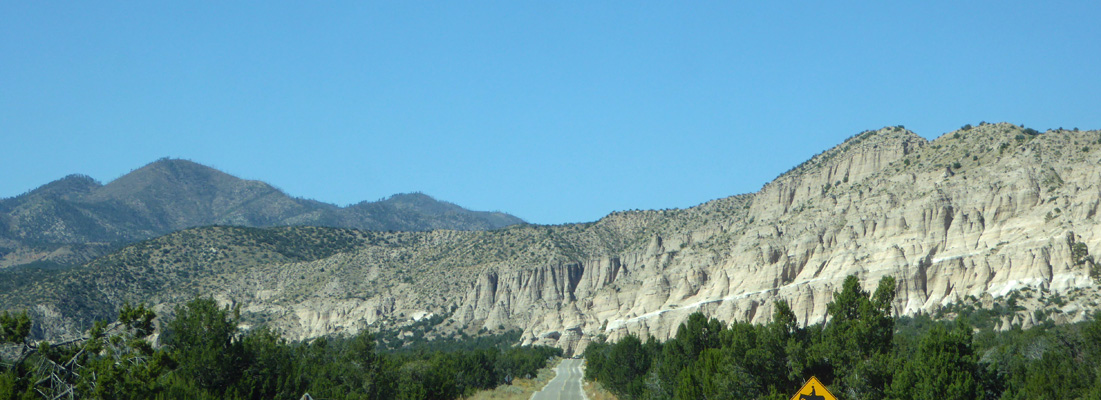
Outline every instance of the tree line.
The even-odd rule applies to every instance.
[[[515,377],[533,376],[551,357],[560,356],[562,350],[546,347],[510,347],[489,339],[484,346],[439,345],[428,348],[386,352],[378,349],[373,335],[364,333],[349,337],[319,338],[306,342],[289,342],[267,327],[242,332],[238,310],[218,306],[213,299],[196,299],[176,309],[175,317],[165,323],[158,348],[151,344],[156,315],[144,305],[122,307],[117,323],[97,322],[84,339],[56,344],[28,341],[31,323],[26,314],[0,313],[0,343],[6,343],[7,355],[0,363],[0,399],[84,398],[99,399],[280,399],[297,400],[307,393],[316,399],[453,399],[509,382]]]
[[[856,276],[849,276],[827,307],[826,322],[801,328],[787,302],[776,302],[772,321],[761,326],[737,321],[728,325],[696,312],[677,328],[676,336],[661,344],[651,336],[645,340],[631,334],[614,343],[596,341],[586,349],[586,379],[597,381],[621,399],[788,399],[813,375],[841,399],[1101,399],[1101,313],[1088,322],[1058,326],[1043,324],[1025,330],[1016,325],[1003,332],[990,327],[977,330],[964,321],[935,320],[926,315],[897,318],[890,312],[897,284],[893,278],[882,279],[873,294],[862,289]]]

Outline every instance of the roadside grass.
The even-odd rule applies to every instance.
[[[561,359],[557,358],[544,367],[537,372],[537,376],[531,379],[514,379],[512,384],[501,385],[491,390],[480,391],[467,398],[469,400],[527,400],[531,398],[533,394],[542,389],[556,375],[554,369],[558,364]]]
[[[618,400],[618,398],[602,387],[598,382],[592,381],[584,381],[583,388],[584,391],[589,400]]]

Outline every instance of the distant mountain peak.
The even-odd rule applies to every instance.
[[[193,171],[214,172],[221,172],[214,168],[192,161],[184,159],[164,157],[148,164],[144,168],[151,168],[168,171],[179,172]]]
[[[438,200],[431,196],[420,192],[412,192],[410,193],[403,193],[395,194],[379,202],[381,204],[387,204],[402,207],[411,207],[424,206],[450,208],[462,208],[449,202]]]
[[[391,223],[399,221],[421,220],[413,224],[416,230],[454,229],[455,230],[474,230],[495,229],[525,223],[522,219],[505,213],[497,212],[472,211],[450,202],[442,201],[421,192],[396,194],[376,202],[363,202],[347,207],[348,212],[359,213],[366,212],[383,215],[388,215],[387,219],[375,220],[381,223]]]
[[[61,181],[69,182],[82,183],[94,185],[99,185],[100,183],[96,180],[88,175],[82,174],[70,174],[60,179],[55,182],[63,182]]]
[[[112,198],[121,200],[152,196],[168,201],[174,200],[170,196],[180,196],[187,197],[199,193],[215,193],[240,190],[240,186],[255,186],[259,184],[265,192],[276,190],[268,185],[241,179],[205,165],[184,159],[161,158],[122,176],[106,184],[96,195],[100,199]]]
[[[87,175],[81,174],[71,174],[38,188],[41,189],[62,186],[72,188],[87,189],[95,188],[103,185],[100,182]]]
[[[421,192],[409,192],[407,193],[398,193],[390,196],[385,200],[405,200],[428,201],[437,201],[434,197]]]
[[[456,230],[488,230],[524,222],[520,219],[504,213],[472,211],[451,203],[440,201],[422,193],[399,194],[377,202],[365,202],[346,207],[290,196],[264,182],[242,179],[208,166],[185,159],[162,158],[134,170],[104,185],[85,175],[70,175],[12,199],[0,199],[0,241],[65,244],[129,242],[149,238],[186,228],[208,225],[230,225],[254,227],[289,226],[319,226],[381,231]]]
[[[71,174],[59,179],[48,183],[19,196],[19,198],[36,197],[52,197],[75,198],[81,197],[102,186],[101,183],[87,175],[79,174]]]
[[[176,177],[207,177],[216,176],[226,178],[240,179],[211,167],[185,159],[162,158],[137,169],[119,179],[132,175],[139,175],[149,173],[158,173]]]

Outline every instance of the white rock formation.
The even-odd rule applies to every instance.
[[[1016,291],[1065,296],[1070,300],[1060,306],[1059,322],[1083,321],[1097,306],[1096,268],[1088,252],[1101,246],[1098,211],[1101,199],[1101,132],[1050,131],[1038,136],[1010,124],[987,124],[929,141],[898,127],[860,134],[802,164],[753,193],[713,201],[685,210],[617,212],[589,225],[519,226],[491,232],[436,232],[392,234],[352,252],[309,263],[269,264],[216,277],[217,298],[239,305],[253,321],[272,324],[293,339],[399,327],[430,314],[448,316],[440,331],[523,329],[523,343],[555,345],[573,351],[583,348],[596,334],[615,339],[629,333],[668,338],[688,315],[697,311],[725,320],[765,322],[771,318],[774,300],[787,300],[803,324],[822,322],[828,303],[847,275],[857,275],[868,289],[889,274],[900,282],[894,310],[901,315],[935,311],[944,305],[973,298],[985,304]],[[176,305],[193,295],[181,289],[160,294],[152,301]],[[1006,320],[1026,326],[1036,322],[1027,311]],[[1027,307],[1046,307],[1033,298]]]

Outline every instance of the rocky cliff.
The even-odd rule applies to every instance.
[[[1035,323],[1032,310],[1045,309],[1060,322],[1082,320],[1098,305],[1097,270],[1090,252],[1101,244],[1097,213],[1101,196],[1101,132],[1056,130],[1040,133],[1003,122],[948,133],[930,142],[898,126],[861,133],[783,174],[756,193],[715,200],[689,209],[614,213],[594,223],[557,226],[518,226],[490,232],[442,231],[361,235],[332,255],[257,263],[228,271],[198,272],[178,285],[145,292],[111,287],[118,280],[165,280],[163,272],[179,267],[161,258],[204,252],[204,244],[134,249],[102,259],[73,274],[72,282],[97,282],[91,296],[155,302],[164,310],[196,293],[209,293],[224,302],[241,305],[249,321],[275,326],[295,338],[372,329],[395,329],[429,315],[447,316],[436,332],[523,329],[525,343],[553,344],[572,351],[583,347],[597,334],[616,339],[628,332],[666,339],[690,313],[698,311],[724,320],[767,321],[775,300],[787,300],[804,324],[820,322],[833,293],[848,275],[857,275],[868,288],[889,274],[901,283],[894,310],[901,315],[935,311],[950,303],[988,304],[1016,296],[1026,309],[1005,319],[1005,325]],[[27,304],[61,322],[71,310],[52,302],[0,297],[7,304]],[[105,274],[104,260],[113,260],[114,275]]]

